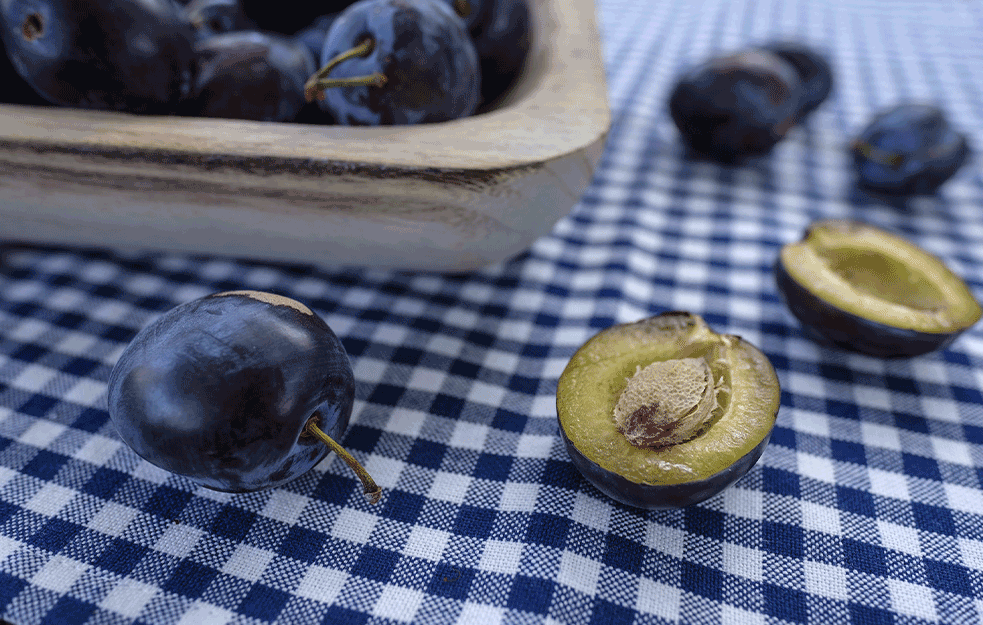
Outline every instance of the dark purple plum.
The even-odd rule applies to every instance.
[[[967,139],[950,125],[942,109],[936,106],[924,104],[902,104],[879,113],[853,142],[851,146],[859,187],[877,193],[900,196],[932,195],[965,164],[971,152]]]
[[[243,13],[239,0],[193,0],[184,8],[188,19],[195,30],[198,40],[217,35],[237,31],[249,30],[251,26]]]
[[[530,12],[526,0],[441,0],[454,9],[462,18],[475,46],[479,58],[481,77],[482,106],[491,105],[507,91],[521,70],[531,44]]]
[[[338,13],[320,16],[309,26],[292,36],[294,42],[307,47],[311,52],[315,61],[319,62],[327,33],[337,17]],[[294,121],[298,123],[317,124],[323,125],[336,123],[334,118],[328,111],[321,108],[317,102],[308,102]]]
[[[828,98],[833,86],[833,77],[831,65],[822,54],[802,44],[794,42],[769,43],[765,48],[787,61],[795,68],[799,76],[801,84],[801,95],[799,103],[799,110],[796,116],[797,123],[802,121],[813,111]]]
[[[339,124],[369,126],[440,122],[471,115],[477,106],[480,95],[480,72],[477,53],[461,19],[448,5],[431,0],[360,0],[340,14],[329,30],[321,56],[322,67],[308,82],[308,100],[318,99],[322,108],[331,112]]]
[[[302,303],[269,292],[231,291],[207,296],[173,308],[142,329],[131,341],[112,370],[108,385],[108,410],[122,440],[148,462],[211,489],[227,492],[250,492],[282,485],[308,471],[328,455],[330,449],[319,441],[311,423],[332,438],[340,438],[348,424],[355,397],[354,375],[345,349],[328,324]],[[370,477],[363,485],[367,494],[379,493]],[[338,447],[331,447],[348,462],[354,460]]]
[[[486,26],[471,33],[479,56],[482,79],[482,100],[485,105],[490,105],[507,92],[522,69],[531,44],[531,31],[529,10],[526,0],[496,0],[493,6],[492,18]]]
[[[670,96],[669,110],[684,142],[700,156],[725,163],[734,163],[745,157],[768,154],[795,123],[799,108],[801,85],[796,69],[781,57],[762,49],[753,49],[712,60],[687,72],[680,78]]]
[[[169,113],[187,92],[193,80],[193,29],[173,0],[0,0],[2,35],[10,60],[20,75],[49,102],[72,107],[148,113]]]
[[[3,94],[0,98],[0,102],[11,104],[20,104],[44,106],[50,104],[42,97],[19,75],[3,49],[3,55],[0,59],[0,84],[4,85]]]
[[[184,114],[206,117],[282,122],[294,121],[307,103],[304,94],[304,82],[316,68],[315,61],[307,48],[288,37],[255,31],[239,31],[210,36],[195,45],[199,69],[193,89],[180,108]]]

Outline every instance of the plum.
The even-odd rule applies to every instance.
[[[378,501],[379,489],[356,461],[332,440],[343,435],[350,418],[355,396],[353,372],[345,349],[328,324],[302,303],[272,293],[245,290],[217,293],[174,307],[138,333],[119,358],[109,377],[108,410],[122,440],[145,460],[206,487],[223,492],[248,492],[279,486],[309,471],[333,450],[356,471],[370,500]]]

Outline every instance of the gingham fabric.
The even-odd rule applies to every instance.
[[[860,218],[908,237],[945,260],[983,299],[983,185],[976,160],[945,185],[940,196],[891,207],[854,193],[846,142],[881,108],[906,100],[937,102],[976,146],[983,147],[983,4],[973,0],[668,1],[600,0],[598,7],[613,122],[604,157],[582,202],[524,255],[471,274],[451,275],[269,264],[211,257],[43,247],[9,249],[0,265],[0,615],[15,625],[56,624],[555,624],[780,623],[957,625],[983,622],[983,325],[966,332],[947,350],[912,359],[881,360],[827,348],[808,340],[777,294],[771,267],[782,244],[799,239],[811,220],[830,217]],[[114,362],[136,331],[175,305],[212,292],[243,288],[273,291],[302,301],[322,316],[343,340],[358,380],[353,422],[343,441],[386,491],[380,504],[369,506],[348,468],[334,456],[284,488],[242,496],[210,492],[141,460],[119,440],[106,412],[106,383]],[[614,503],[586,482],[573,467],[558,435],[555,406],[556,381],[574,350],[604,327],[676,309],[701,314],[716,331],[741,335],[768,355],[782,384],[781,407],[771,442],[754,468],[730,489],[700,505],[674,511],[645,511]],[[677,71],[714,54],[792,36],[827,51],[835,72],[836,91],[812,118],[758,163],[729,168],[686,160],[664,105]]]

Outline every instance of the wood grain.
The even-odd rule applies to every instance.
[[[319,264],[462,272],[502,261],[528,248],[576,204],[593,175],[611,122],[594,5],[590,0],[531,0],[532,50],[516,86],[496,110],[449,122],[411,126],[372,127],[322,126],[127,114],[59,108],[0,105],[0,239],[34,242],[159,249]]]

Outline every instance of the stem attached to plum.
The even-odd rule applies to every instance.
[[[381,498],[381,489],[360,463],[346,450],[318,427],[317,422],[318,415],[314,414],[308,421],[305,427],[305,431],[321,440],[353,470],[361,482],[365,496],[371,504],[376,504]]]
[[[383,87],[388,80],[384,74],[377,72],[367,76],[344,78],[328,78],[329,73],[340,63],[351,58],[368,55],[374,49],[375,41],[371,38],[366,38],[363,42],[347,51],[336,56],[312,75],[305,84],[305,99],[310,102],[316,99],[324,99],[324,89],[335,87],[370,86]]]

